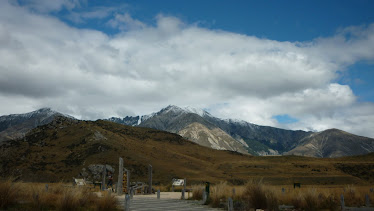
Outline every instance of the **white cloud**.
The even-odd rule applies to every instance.
[[[71,10],[77,7],[80,7],[83,2],[84,5],[87,1],[79,0],[21,0],[22,3],[28,8],[35,10],[39,12],[46,13],[56,11],[58,11],[64,8],[68,10]]]
[[[374,105],[358,103],[350,87],[333,82],[343,67],[361,60],[373,60],[373,25],[366,27],[345,29],[332,38],[320,38],[308,43],[281,42],[222,31],[211,30],[184,23],[177,18],[158,15],[156,26],[151,26],[134,19],[127,13],[118,14],[108,23],[125,31],[111,37],[100,31],[75,28],[67,25],[54,17],[35,13],[5,1],[0,3],[0,99],[9,101],[0,105],[0,114],[26,112],[33,108],[48,106],[75,116],[86,119],[104,118],[115,115],[120,116],[142,114],[153,112],[169,104],[210,108],[212,113],[222,117],[232,117],[259,124],[280,126],[272,116],[287,114],[301,121],[287,126],[294,128],[319,130],[335,127],[359,134],[374,137],[371,130],[374,119]],[[351,39],[346,37],[349,32]]]

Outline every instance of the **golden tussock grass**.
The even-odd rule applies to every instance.
[[[19,198],[19,193],[20,189],[18,184],[14,184],[9,178],[8,180],[1,182],[0,183],[0,209],[7,209],[8,207],[13,205],[17,203],[17,201]]]
[[[13,183],[8,180],[0,183],[0,209],[6,209],[10,208],[13,210],[72,210],[70,211],[79,210],[117,210],[118,202],[113,195],[104,193],[102,197],[97,197],[99,196],[88,189],[84,187],[76,187],[68,186],[62,183],[50,184],[47,191],[44,184],[26,183]]]
[[[365,196],[367,193],[372,200],[374,197],[374,193],[370,191],[371,186],[355,186],[349,185],[344,187],[338,186],[333,187],[323,186],[306,186],[294,189],[293,186],[272,186],[263,184],[261,181],[251,181],[243,186],[235,186],[225,183],[221,183],[211,186],[209,204],[214,207],[227,207],[227,200],[229,197],[233,198],[235,210],[248,210],[256,208],[270,210],[278,210],[279,205],[291,205],[298,210],[338,210],[340,207],[340,198],[343,194],[345,201],[345,206],[352,207],[360,207],[365,206]],[[197,186],[192,188],[195,196],[191,199],[201,200],[202,196],[203,186]],[[235,194],[233,194],[232,188],[235,188]]]

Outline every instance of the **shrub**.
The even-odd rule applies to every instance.
[[[267,207],[267,199],[266,194],[262,186],[263,185],[259,183],[255,183],[251,182],[246,185],[246,188],[244,194],[243,199],[248,203],[249,207],[259,209],[266,209]]]
[[[310,189],[304,194],[304,198],[305,202],[304,207],[305,210],[318,210],[319,206],[319,201],[317,193],[315,189]],[[322,197],[323,195],[321,194],[320,196]]]
[[[222,203],[222,202],[226,202],[226,201],[228,197],[232,197],[232,192],[230,186],[225,182],[221,183],[220,183],[212,187],[211,186],[211,191],[209,197],[209,203],[214,207],[224,207]]]
[[[192,195],[191,199],[196,200],[202,200],[203,196],[203,191],[206,190],[202,187],[204,186],[196,186],[198,185],[192,187]]]

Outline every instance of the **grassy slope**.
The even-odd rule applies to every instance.
[[[374,154],[358,157],[331,159],[321,159],[292,156],[274,157],[256,157],[225,151],[219,151],[197,145],[175,134],[146,128],[131,127],[105,121],[68,121],[64,119],[58,119],[52,123],[36,128],[26,136],[26,140],[13,141],[0,147],[0,157],[1,161],[0,172],[2,177],[14,176],[26,181],[58,181],[62,180],[71,181],[71,178],[78,175],[81,169],[91,164],[110,164],[117,170],[119,156],[123,157],[125,167],[131,170],[133,180],[146,181],[148,164],[152,164],[154,171],[154,182],[169,183],[172,178],[186,178],[191,182],[207,181],[216,182],[224,180],[228,180],[239,183],[252,178],[263,178],[265,183],[276,184],[291,184],[296,181],[305,184],[362,184],[374,181],[370,178],[351,176],[353,170],[342,169],[339,165],[346,164],[351,166],[374,165]]]

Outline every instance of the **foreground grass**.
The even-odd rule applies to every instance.
[[[104,193],[103,197],[100,197],[86,188],[70,187],[61,183],[57,184],[51,184],[47,191],[44,184],[26,183],[14,183],[10,180],[0,181],[0,210],[73,210],[71,211],[78,210],[117,210],[118,204],[117,200],[113,196]]]
[[[211,186],[209,199],[207,203],[212,206],[215,207],[227,208],[227,200],[230,196],[234,202],[234,210],[251,210],[255,209],[278,210],[279,205],[291,205],[297,210],[340,210],[340,197],[342,193],[345,200],[345,206],[352,207],[361,207],[365,206],[365,195],[368,194],[370,199],[374,200],[374,193],[370,191],[371,186],[353,186],[329,187],[325,186],[294,188],[290,186],[273,186],[265,185],[261,182],[250,181],[246,185],[240,186],[229,185],[226,183],[221,183]],[[192,199],[201,200],[204,186],[194,186]]]

